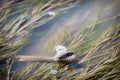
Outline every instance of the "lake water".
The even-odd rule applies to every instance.
[[[45,51],[42,50],[42,46],[46,43],[47,39],[49,39],[49,37],[51,37],[55,35],[59,30],[59,29],[65,27],[63,26],[67,26],[70,29],[72,33],[77,32],[81,27],[87,23],[91,23],[94,18],[96,18],[99,13],[99,11],[101,14],[99,18],[99,21],[103,21],[104,20],[112,17],[119,14],[119,0],[118,0],[114,2],[111,0],[108,3],[107,0],[100,0],[102,1],[97,0],[93,0],[89,1],[90,0],[84,0],[82,3],[73,8],[62,12],[57,16],[53,19],[40,26],[37,28],[36,28],[32,31],[32,35],[30,39],[28,40],[31,40],[31,43],[26,46],[25,47],[20,53],[20,54],[39,55],[48,56],[52,54],[44,53]],[[103,26],[103,24],[106,25],[112,25],[107,23],[102,23]],[[102,10],[101,13],[100,10],[101,10]],[[114,23],[113,21],[112,23]],[[100,24],[99,25],[100,27]]]
[[[47,53],[48,52],[43,49],[44,44],[48,41],[49,38],[54,36],[59,30],[65,26],[69,28],[72,34],[73,34],[81,29],[81,27],[87,23],[91,24],[93,19],[94,19],[99,15],[97,14],[101,13],[99,16],[99,21],[97,22],[100,22],[109,18],[111,18],[117,15],[120,15],[120,10],[119,8],[120,2],[119,0],[113,1],[114,0],[109,0],[109,3],[108,0],[83,0],[80,4],[75,7],[68,10],[67,10],[60,12],[58,16],[57,16],[53,19],[43,24],[31,31],[32,34],[29,40],[30,40],[30,43],[23,48],[19,53],[19,54],[26,55],[30,55],[45,56],[50,57],[48,56],[52,56],[56,53],[53,54]],[[96,25],[98,27],[95,29],[99,29],[101,26],[103,29],[103,30],[108,28],[106,26],[117,25],[119,23],[120,19],[119,17],[114,20],[106,21],[105,23],[101,23]],[[15,63],[13,68],[22,66],[21,65],[21,63]],[[54,11],[56,14],[57,9],[56,11]]]

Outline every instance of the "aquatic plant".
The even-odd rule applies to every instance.
[[[0,79],[5,80],[45,80],[49,79],[54,80],[52,79],[65,80],[97,80],[95,79],[102,80],[112,80],[114,79],[119,80],[120,78],[120,56],[119,58],[120,52],[120,24],[103,27],[105,26],[102,26],[98,27],[98,25],[115,19],[120,16],[118,15],[113,17],[106,20],[100,21],[98,21],[99,17],[98,15],[93,21],[92,19],[92,24],[88,24],[84,25],[81,29],[75,32],[74,34],[70,31],[69,26],[64,25],[64,28],[61,28],[59,32],[56,33],[56,35],[52,36],[48,39],[43,47],[49,53],[53,53],[53,49],[55,45],[61,44],[67,46],[70,51],[72,51],[78,56],[77,59],[78,64],[75,65],[71,67],[72,66],[67,65],[64,63],[56,65],[57,64],[51,63],[39,63],[41,62],[28,63],[21,69],[14,72],[11,71],[12,65],[15,62],[14,57],[18,52],[22,48],[29,43],[29,37],[30,37],[32,33],[30,32],[35,28],[36,28],[59,15],[60,12],[68,9],[72,8],[81,2],[81,0],[75,0],[77,1],[69,0],[50,0],[52,1],[44,0],[35,0],[34,2],[30,0],[28,1],[26,0],[19,2],[19,0],[12,0],[10,1],[0,1],[6,5],[2,5],[0,9],[0,60],[3,61],[9,58],[9,57],[13,57],[13,59],[8,61],[7,64],[0,64]],[[50,72],[51,68],[56,67],[58,67],[61,66],[63,67],[59,69],[57,74],[51,74]],[[78,69],[74,69],[79,63],[82,67]],[[49,15],[48,12],[49,12],[52,11],[56,13],[53,15]]]

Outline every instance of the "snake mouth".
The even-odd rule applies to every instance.
[[[73,55],[73,52],[69,52],[59,57],[59,60],[63,60]]]

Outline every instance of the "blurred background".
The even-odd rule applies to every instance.
[[[54,46],[61,44],[66,46],[77,54],[86,53],[88,53],[84,51],[88,49],[91,47],[95,46],[97,40],[101,40],[102,42],[103,37],[101,39],[101,36],[106,36],[110,32],[108,30],[112,29],[120,24],[120,0],[68,0],[33,0],[0,0],[0,43],[1,47],[0,56],[1,64],[5,60],[12,56],[17,55],[33,55],[47,57],[52,57],[55,55]],[[87,29],[91,29],[91,26],[95,26],[93,31],[94,32],[90,34],[93,35],[84,39],[86,40],[90,40],[85,42],[87,44],[83,45],[80,45],[79,47],[89,45],[89,41],[93,41],[88,48],[84,47],[86,49],[78,49],[78,46],[76,47],[73,43],[72,47],[70,44],[74,39],[74,35],[81,30],[83,30],[82,28],[86,26],[87,26]],[[15,62],[12,67],[11,67],[13,71],[19,68],[23,69],[23,67],[28,63]],[[83,35],[86,35],[87,31],[84,31],[82,35],[81,39],[84,38]],[[2,64],[1,65],[1,69],[3,69],[3,64]],[[82,43],[81,41],[85,41],[84,40],[80,40],[80,42]],[[75,43],[77,44],[78,43],[79,45],[79,41]],[[107,31],[108,31],[108,33],[104,35]],[[63,31],[66,30],[66,32]],[[93,38],[91,37],[94,36]]]

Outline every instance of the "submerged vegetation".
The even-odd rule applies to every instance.
[[[117,24],[108,26],[108,25],[103,26],[102,24],[104,23],[108,23],[109,21],[113,21],[118,18],[119,18],[120,14],[112,18],[101,21],[99,21],[99,16],[98,16],[91,21],[93,23],[89,23],[84,25],[73,33],[69,27],[65,25],[64,27],[59,30],[56,34],[48,38],[45,43],[43,47],[47,52],[52,54],[53,52],[53,48],[57,45],[61,44],[66,46],[69,50],[74,52],[77,56],[78,64],[77,64],[73,66],[66,65],[59,69],[58,73],[56,74],[51,74],[50,71],[56,64],[52,63],[31,62],[24,66],[20,69],[13,71],[11,70],[12,66],[15,62],[14,57],[25,45],[29,44],[29,39],[32,34],[32,30],[42,25],[60,15],[61,12],[69,9],[74,7],[82,2],[82,0],[49,0],[34,0],[36,1],[28,0],[24,0],[20,2],[19,1],[21,0],[13,0],[7,1],[1,0],[1,4],[3,3],[5,5],[1,5],[0,9],[0,62],[1,60],[0,67],[0,79],[3,80],[56,80],[107,80],[120,80],[120,26],[119,21]],[[8,59],[9,57],[13,57],[13,60],[9,60],[6,64],[3,64],[4,60]],[[52,11],[56,14],[52,15],[50,15],[46,12],[50,12],[48,11]],[[77,69],[73,68],[79,65],[81,65],[81,67]],[[63,65],[65,64],[64,62]]]

